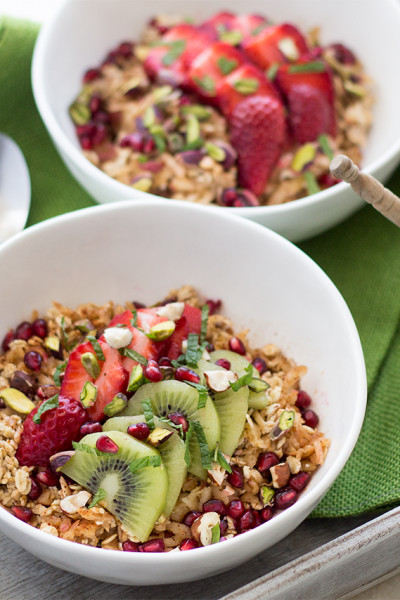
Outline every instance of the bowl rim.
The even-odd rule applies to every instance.
[[[46,71],[44,66],[47,49],[52,35],[53,28],[69,5],[77,2],[79,0],[62,0],[50,18],[41,28],[34,49],[32,61],[31,77],[34,99],[42,119],[51,136],[58,147],[63,149],[69,161],[74,164],[89,178],[97,180],[100,184],[121,197],[126,197],[129,186],[114,179],[92,164],[70,140],[55,117],[49,101],[44,91]],[[329,203],[337,193],[345,190],[348,185],[343,181],[335,185],[314,194],[300,198],[301,202],[294,201],[276,205],[248,207],[229,207],[231,211],[243,217],[256,218],[267,215],[271,217],[282,215],[289,212],[295,216],[297,212],[315,205]],[[400,136],[376,159],[362,167],[364,173],[374,175],[388,163],[400,155]],[[380,0],[386,3],[387,9],[393,11],[394,17],[398,19],[400,27],[400,5],[397,0]],[[138,191],[137,197],[150,198],[160,198],[160,196],[146,192]],[[225,206],[209,205],[215,211],[227,210]],[[183,200],[169,199],[167,200],[182,203]]]
[[[206,560],[234,550],[247,552],[248,544],[264,535],[267,531],[271,533],[278,532],[290,518],[296,523],[295,528],[303,520],[300,515],[310,513],[313,508],[327,492],[344,466],[353,450],[359,435],[364,417],[367,398],[367,385],[365,365],[361,344],[357,329],[350,311],[344,299],[334,284],[324,272],[306,253],[277,233],[257,223],[231,213],[219,213],[221,222],[231,222],[249,233],[271,238],[276,245],[297,255],[300,261],[310,266],[318,277],[329,289],[336,301],[338,310],[349,333],[349,345],[354,362],[354,379],[356,383],[357,394],[353,401],[356,407],[346,441],[339,450],[335,461],[314,487],[301,494],[297,502],[287,510],[277,514],[269,521],[249,531],[230,539],[225,543],[212,545],[201,549]],[[180,206],[165,203],[162,199],[154,198],[147,199],[139,198],[135,200],[121,201],[93,206],[54,217],[29,227],[0,246],[0,258],[10,250],[43,235],[48,229],[73,226],[76,221],[90,218],[92,214],[100,214],[118,211],[122,213],[144,209],[151,209],[155,211],[183,211],[193,215],[215,217],[215,213],[210,207],[187,203]],[[33,543],[44,544],[55,552],[72,550],[75,555],[83,560],[93,558],[99,559],[101,555],[109,564],[132,565],[132,553],[88,546],[56,537],[44,533],[32,526],[19,520],[6,509],[0,511],[0,526],[5,525]],[[201,554],[189,552],[168,552],[164,553],[134,553],[139,564],[182,565],[201,563]],[[15,538],[23,545],[21,538]]]

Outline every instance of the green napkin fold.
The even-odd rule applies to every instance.
[[[354,452],[334,485],[313,513],[317,517],[332,517],[356,515],[369,511],[390,507],[400,502],[400,342],[399,327],[400,305],[400,230],[368,206],[345,222],[326,233],[304,243],[299,246],[320,265],[337,286],[347,302],[355,320],[361,339],[367,367],[369,398],[364,425]],[[32,180],[32,199],[28,225],[62,213],[93,205],[93,200],[74,180],[62,163],[40,119],[33,100],[30,79],[31,56],[39,26],[13,19],[1,19],[0,24],[0,129],[15,139],[23,151],[29,166]],[[400,194],[400,169],[387,184],[394,192]]]

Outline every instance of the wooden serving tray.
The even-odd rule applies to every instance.
[[[50,566],[29,554],[0,533],[0,598],[10,600],[44,600],[51,599],[108,600],[112,598],[123,600],[302,600],[306,598],[322,600],[344,599],[350,597],[383,578],[398,571],[400,564],[400,506],[378,517],[370,515],[354,518],[328,519],[308,519],[278,545],[265,551],[250,561],[231,571],[197,582],[151,587],[128,587],[99,582],[65,572]]]

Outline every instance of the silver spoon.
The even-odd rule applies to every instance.
[[[10,138],[7,135],[0,133],[0,243],[24,228],[27,218],[29,210],[31,197],[31,183],[28,168],[24,157],[18,145]]]

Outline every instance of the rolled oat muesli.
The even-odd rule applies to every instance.
[[[311,398],[301,387],[301,379],[307,371],[270,344],[254,349],[249,346],[245,331],[235,333],[231,321],[219,313],[210,314],[222,303],[201,298],[193,288],[186,286],[171,292],[167,300],[149,309],[129,301],[124,307],[110,302],[104,305],[84,304],[72,309],[55,303],[43,318],[36,314],[5,335],[0,363],[0,501],[3,507],[25,522],[56,537],[88,545],[117,550],[151,552],[186,550],[223,541],[257,526],[293,504],[327,454],[330,443],[318,429],[318,415],[310,408]]]
[[[203,23],[189,24],[180,17],[157,16],[146,27],[140,40],[124,42],[109,52],[102,64],[84,73],[82,90],[69,109],[83,153],[94,164],[116,180],[137,189],[169,198],[234,207],[279,204],[295,200],[336,184],[329,171],[330,159],[337,154],[346,154],[359,166],[371,123],[372,98],[370,82],[355,54],[341,43],[320,45],[318,28],[305,35],[292,24],[275,24],[260,16],[220,13]]]

